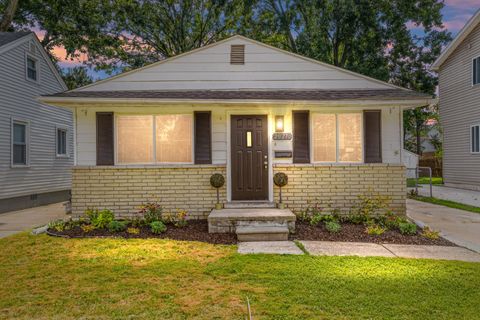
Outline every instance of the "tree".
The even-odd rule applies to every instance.
[[[10,28],[11,30],[11,24],[14,18],[15,13],[17,9],[18,4],[18,0],[9,0],[5,7],[4,11],[0,20],[0,32],[4,32],[9,30]]]
[[[62,76],[69,90],[75,89],[89,84],[93,82],[93,78],[89,75],[85,67],[77,66],[76,67],[70,68],[65,72],[65,71],[62,72]]]

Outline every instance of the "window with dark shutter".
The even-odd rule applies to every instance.
[[[212,162],[211,132],[211,112],[194,112],[195,117],[194,128],[195,128],[194,137],[195,143],[194,147],[195,155],[195,164],[211,164]]]
[[[309,111],[293,111],[293,163],[310,163],[309,132]]]
[[[364,120],[365,158],[365,163],[382,163],[381,133],[381,110],[368,110],[364,112]]]
[[[96,114],[97,126],[96,130],[97,138],[96,140],[97,144],[96,150],[97,156],[97,165],[114,165],[114,120],[113,113],[109,112],[97,112]]]
[[[234,65],[241,65],[245,64],[245,45],[231,45],[231,52],[230,59],[230,63]]]

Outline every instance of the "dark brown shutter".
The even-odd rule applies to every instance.
[[[195,152],[195,164],[211,164],[212,162],[211,132],[211,112],[205,112],[195,112],[195,122],[194,126],[195,136],[195,144],[194,148]]]
[[[381,133],[381,110],[365,110],[364,113],[364,127],[365,135],[364,133],[365,157],[365,163],[382,163]]]
[[[96,150],[97,158],[97,165],[114,165],[114,118],[112,112],[96,112],[96,120],[97,124],[96,131],[97,136],[96,140],[97,144]]]
[[[310,163],[309,123],[309,111],[293,111],[293,163]]]

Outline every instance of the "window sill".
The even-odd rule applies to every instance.
[[[70,156],[65,154],[61,155],[63,154],[58,154],[57,153],[56,158],[61,158],[66,159],[70,158]]]
[[[12,165],[9,167],[13,168],[30,168],[30,165],[29,164],[25,165],[15,164],[10,164]]]

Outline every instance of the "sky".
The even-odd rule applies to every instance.
[[[444,26],[455,36],[465,24],[480,7],[480,0],[444,0],[445,6],[442,11],[444,18]],[[54,48],[54,53],[60,60],[59,64],[64,69],[73,67],[82,64],[81,57],[79,60],[71,61],[65,59],[66,54],[64,49],[61,47]],[[102,79],[109,76],[103,72],[97,72],[93,70],[88,71],[94,78],[96,80]],[[411,24],[410,28],[414,33],[422,31],[417,27]],[[40,32],[36,32],[40,39],[44,36]]]

